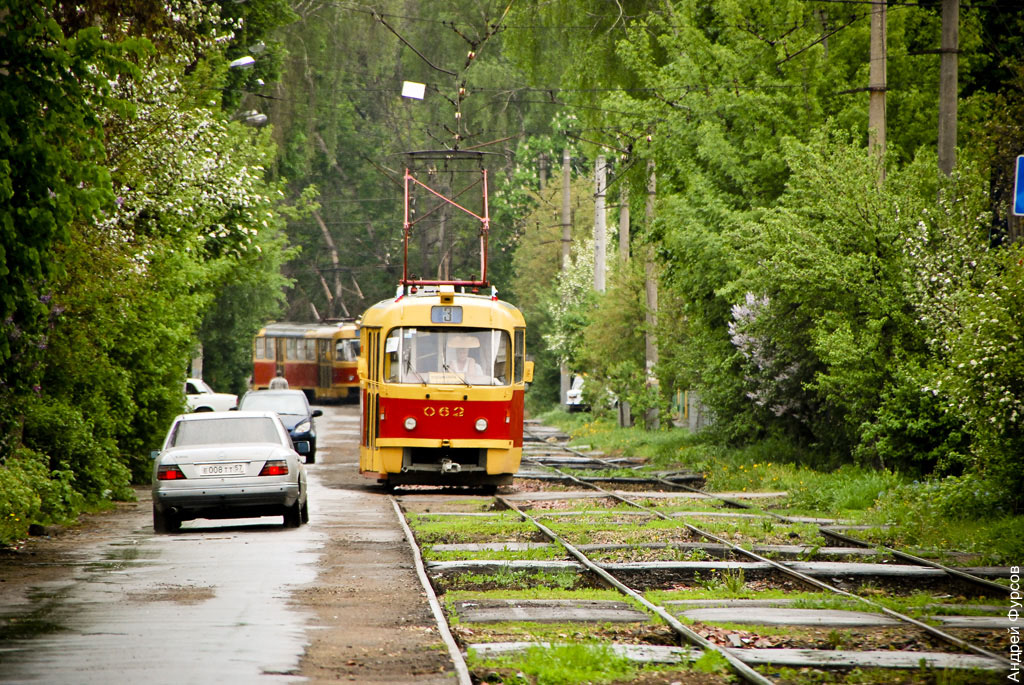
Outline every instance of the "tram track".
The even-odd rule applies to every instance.
[[[484,543],[476,553],[477,559],[429,561],[424,566],[423,578],[429,577],[445,591],[445,587],[457,587],[448,579],[465,574],[513,574],[574,572],[598,578],[601,584],[614,588],[637,607],[641,607],[669,627],[676,636],[674,640],[661,640],[659,659],[669,654],[676,658],[691,659],[709,651],[719,654],[733,672],[746,682],[771,683],[773,671],[785,666],[848,670],[857,667],[886,667],[915,668],[925,664],[938,669],[987,669],[991,672],[1009,668],[1010,662],[992,651],[930,624],[931,618],[914,618],[871,599],[835,586],[809,573],[810,564],[824,562],[778,561],[695,525],[675,512],[668,514],[644,503],[653,493],[626,494],[601,488],[598,483],[611,481],[598,475],[591,476],[571,474],[556,467],[544,466],[555,471],[559,481],[571,483],[594,492],[604,500],[617,503],[613,516],[625,531],[633,521],[656,520],[685,533],[686,540],[660,543],[647,540],[645,547],[654,550],[676,550],[685,555],[723,558],[718,562],[706,562],[701,568],[721,569],[723,574],[746,568],[764,571],[766,575],[783,575],[793,587],[808,587],[835,597],[839,601],[857,605],[884,625],[905,626],[906,631],[929,637],[910,641],[918,644],[911,651],[858,649],[794,649],[780,648],[757,636],[758,629],[744,628],[746,621],[726,619],[726,629],[714,629],[715,619],[693,619],[678,609],[686,603],[652,601],[647,597],[658,584],[649,579],[686,578],[700,572],[686,565],[696,562],[619,563],[603,561],[599,558],[614,548],[627,554],[636,544],[577,544],[556,529],[572,518],[567,511],[539,508],[530,513],[530,505],[549,503],[570,495],[546,490],[495,496],[492,506],[480,498],[476,511],[439,511],[429,506],[417,513],[417,504],[405,496],[395,496],[395,510],[404,517],[411,510],[413,516],[440,518],[476,517],[480,520],[501,515],[496,509],[511,512],[542,534],[547,542],[504,542]],[[510,599],[505,605],[498,602],[491,592],[486,600],[462,600],[458,603],[446,602],[448,614],[459,613],[471,606],[497,604],[496,611],[507,610],[510,621],[536,619],[542,605],[521,599]],[[552,645],[552,640],[500,642],[470,642],[471,631],[462,627],[462,653],[472,648],[478,654],[499,654],[533,645]],[[921,578],[948,577],[970,583],[981,592],[999,596],[1004,586],[970,574],[960,577],[956,573],[948,574],[946,567],[935,569],[924,563]],[[633,487],[656,483],[661,487],[707,499],[723,500],[722,496],[666,479],[643,477],[618,482]],[[770,605],[785,604],[785,600],[717,600],[713,599],[692,600],[703,607],[697,613],[718,605],[749,607],[752,612],[759,602]],[[846,548],[834,548],[834,554],[857,556],[856,549],[877,550],[877,546],[840,533]],[[563,552],[573,561],[528,558],[545,544]],[[419,544],[440,553],[457,554],[463,546],[419,540]],[[612,646],[623,653],[648,652],[656,648],[642,640],[636,645],[616,643]],[[601,469],[622,468],[620,464],[587,455],[575,450],[575,457],[589,459]],[[759,514],[755,515],[786,523],[803,523],[815,517],[789,517]],[[488,544],[494,549],[504,549],[505,557],[486,558]],[[475,625],[472,614],[455,616],[460,625]],[[582,510],[581,518],[612,509],[592,507]],[[878,564],[890,576],[903,570],[892,564]],[[782,545],[766,545],[766,553],[778,554]],[[532,456],[524,455],[524,464],[538,465]],[[946,647],[936,653],[929,645],[943,643]],[[816,530],[825,536],[830,529],[819,525]],[[516,549],[525,555],[523,559],[514,558]],[[728,638],[727,645],[719,644],[722,634]],[[629,507],[633,513],[627,516],[621,507]],[[558,449],[558,443],[544,443],[550,448]],[[736,558],[750,560],[746,562],[727,561]],[[745,510],[753,508],[736,500]],[[912,561],[893,554],[890,558]],[[747,644],[747,633],[755,646]],[[689,652],[681,644],[693,646]],[[576,461],[574,471],[582,464]],[[722,513],[706,511],[697,514]],[[796,613],[812,610],[796,609]],[[914,582],[903,579],[904,585]],[[410,530],[410,540],[416,539]],[[793,629],[800,631],[798,622]]]

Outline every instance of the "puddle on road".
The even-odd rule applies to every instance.
[[[178,683],[183,682],[297,682],[298,663],[307,643],[305,633],[310,617],[289,605],[291,591],[316,579],[316,562],[327,535],[313,527],[283,529],[279,518],[189,522],[180,534],[155,536],[143,527],[130,536],[86,550],[69,579],[56,586],[50,583],[15,601],[0,603],[0,682],[74,682],[83,685],[107,685],[112,682]]]

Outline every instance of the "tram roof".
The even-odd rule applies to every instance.
[[[288,338],[335,338],[341,332],[349,333],[352,338],[357,335],[359,325],[354,319],[328,322],[316,323],[288,322],[279,322],[269,323],[259,331],[258,336],[270,336]]]
[[[419,326],[442,325],[446,324],[431,324],[431,307],[442,305],[442,293],[432,289],[424,289],[417,292],[378,302],[364,312],[361,321],[363,326],[413,325]],[[452,299],[449,305],[463,307],[463,319],[460,325],[466,327],[502,328],[509,329],[525,326],[525,320],[520,310],[514,304],[485,295],[456,292],[451,294]]]

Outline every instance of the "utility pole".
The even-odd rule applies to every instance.
[[[595,178],[595,208],[594,231],[594,274],[593,279],[595,292],[603,293],[606,289],[605,277],[607,240],[606,219],[606,160],[604,155],[598,155],[596,163]]]
[[[620,199],[619,222],[619,253],[620,261],[624,264],[629,261],[630,253],[630,206],[629,189],[623,178],[621,182],[619,191]]]
[[[886,144],[886,100],[887,78],[887,9],[886,0],[877,0],[872,7],[870,32],[869,105],[869,119],[868,148],[879,164],[879,183],[883,181],[885,176],[884,159]]]
[[[539,190],[542,191],[546,188],[548,171],[548,158],[546,154],[542,152],[539,156]]]
[[[959,0],[942,0],[941,54],[939,92],[938,151],[938,163],[940,171],[947,175],[951,174],[956,162],[958,101],[958,43],[959,21]]]
[[[571,159],[569,151],[566,147],[563,151],[562,178],[562,195],[561,222],[562,228],[560,269],[563,274],[568,270],[569,266],[571,242]],[[567,403],[567,396],[570,386],[569,371],[564,361],[560,366],[560,402],[564,407]]]
[[[562,229],[561,246],[561,258],[560,267],[563,272],[567,270],[570,256],[571,240],[571,159],[569,149],[564,149],[563,154],[562,177],[562,199],[561,222]]]
[[[646,300],[645,363],[648,387],[657,386],[658,382],[653,370],[658,362],[658,352],[656,334],[658,299],[657,268],[654,259],[654,247],[649,241],[645,248],[645,280]],[[646,209],[647,229],[650,233],[654,220],[654,205],[656,193],[656,183],[655,164],[652,159],[648,164],[648,178]],[[648,430],[657,430],[660,426],[658,407],[656,406],[646,411],[645,424]]]
[[[620,264],[624,267],[628,264],[630,256],[630,209],[629,186],[620,176],[619,197],[619,256]],[[618,423],[619,427],[628,427],[633,425],[633,421],[630,403],[620,396],[619,400]]]

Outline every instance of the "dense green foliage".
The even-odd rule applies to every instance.
[[[1024,14],[998,5],[960,7],[958,167],[948,178],[936,166],[940,14],[935,2],[888,9],[887,151],[880,161],[867,153],[869,5],[801,0],[598,0],[316,3],[262,0],[133,4],[130,22],[116,3],[0,0],[0,524],[0,540],[20,534],[29,520],[57,519],[126,495],[129,482],[146,480],[149,452],[183,401],[180,382],[201,349],[205,376],[219,391],[244,391],[251,336],[266,320],[353,317],[392,292],[402,268],[402,178],[409,150],[482,150],[490,189],[489,275],[503,297],[523,307],[537,373],[527,401],[536,411],[557,399],[560,365],[587,375],[586,397],[597,413],[628,401],[636,414],[658,408],[667,427],[671,393],[695,390],[714,421],[702,439],[718,446],[771,445],[807,465],[855,465],[954,478],[946,490],[969,493],[977,483],[1008,512],[1021,507],[1024,400],[1021,230],[1006,205],[1024,122]],[[594,161],[600,153],[610,161],[609,227],[627,199],[632,215],[628,259],[611,258],[606,293],[593,292]],[[421,225],[413,228],[409,265],[414,273],[474,276],[476,236]],[[570,153],[571,256],[561,269],[562,151]],[[648,325],[644,287],[649,278],[659,286],[656,326]],[[659,363],[648,371],[642,345],[648,333],[656,337]],[[424,100],[401,97],[403,80],[426,84]],[[250,55],[251,68],[228,66]]]
[[[854,463],[918,474],[966,477],[965,493],[981,480],[1003,507],[1020,508],[1024,482],[1019,465],[1022,391],[1017,346],[1024,332],[1019,316],[1020,251],[1007,240],[1021,233],[1006,217],[1008,155],[1021,123],[1024,54],[1018,39],[992,44],[989,29],[1000,22],[1017,35],[1019,12],[991,7],[961,8],[959,56],[959,161],[952,177],[942,176],[936,162],[940,17],[934,6],[890,8],[888,15],[887,151],[882,161],[867,151],[869,6],[808,2],[638,2],[609,4],[579,2],[517,4],[512,23],[563,29],[568,43],[556,51],[563,59],[537,59],[554,48],[539,30],[510,50],[538,84],[561,88],[588,132],[587,154],[627,149],[614,181],[632,190],[634,261],[651,245],[660,271],[656,371],[662,391],[695,389],[714,420],[703,439],[737,447],[768,440],[803,462],[823,467]],[[617,269],[606,294],[589,293],[591,263],[582,244],[572,270],[558,280],[561,297],[551,307],[550,330],[544,338],[572,368],[587,372],[594,411],[608,411],[605,391],[636,406],[667,405],[645,396],[643,360],[636,357],[644,310],[640,268]],[[636,210],[644,195],[646,161],[654,164],[658,186],[654,222],[646,223]],[[997,82],[989,74],[996,65],[1003,77]]]
[[[129,484],[149,480],[149,451],[159,445],[170,419],[183,408],[183,378],[200,343],[209,356],[207,377],[241,390],[249,361],[237,358],[256,329],[281,306],[284,211],[275,185],[265,180],[263,171],[275,155],[267,134],[232,122],[219,103],[228,74],[223,52],[235,50],[231,28],[245,22],[219,15],[219,6],[198,2],[138,8],[130,23],[109,3],[5,2],[0,5],[1,139],[0,236],[2,311],[0,330],[0,541],[23,535],[29,523],[72,519],[80,510],[133,496]],[[268,12],[281,3],[269,0],[246,5],[254,13]]]

